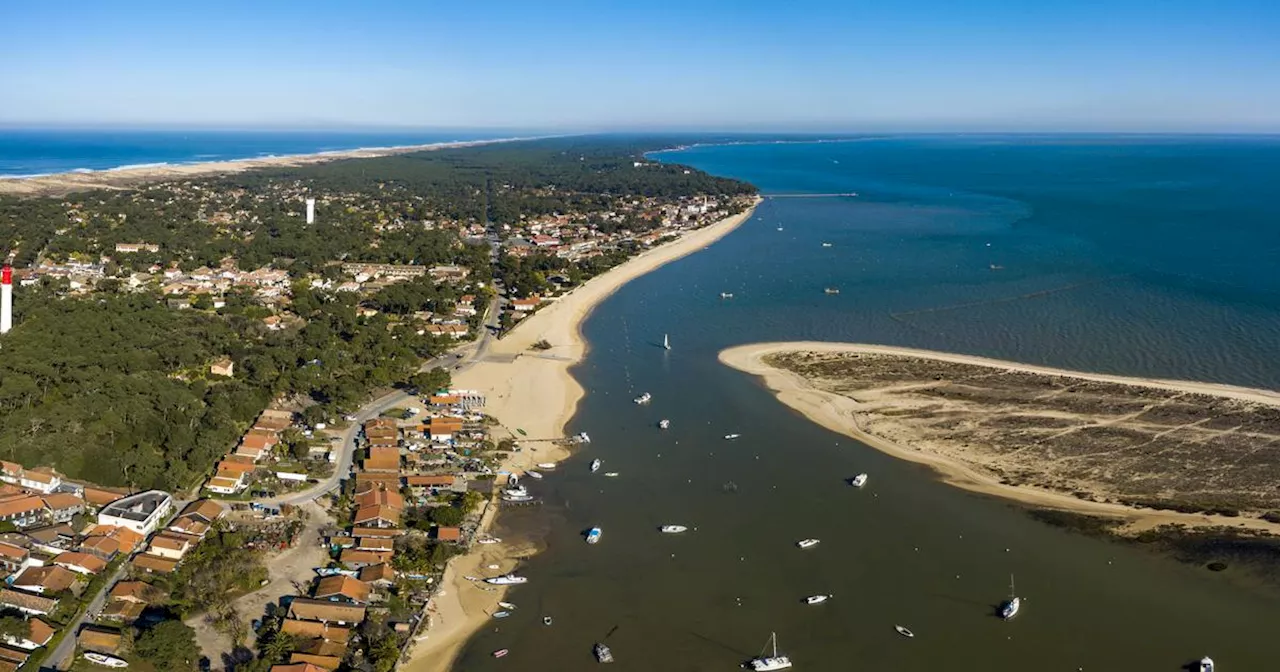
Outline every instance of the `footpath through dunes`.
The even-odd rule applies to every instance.
[[[779,399],[814,421],[890,454],[934,466],[949,483],[1038,506],[1124,518],[1129,532],[1173,522],[1193,526],[1229,526],[1280,534],[1280,393],[1208,383],[1163,380],[1083,373],[969,356],[893,347],[842,343],[794,342],[745,345],[722,350],[719,360],[730,366],[762,377]]]

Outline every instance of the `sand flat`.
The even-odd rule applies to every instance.
[[[844,343],[793,342],[743,345],[721,351],[722,363],[761,377],[779,399],[816,422],[897,457],[932,465],[950,484],[1042,507],[1123,518],[1131,531],[1168,523],[1245,528],[1280,533],[1280,525],[1256,517],[1280,507],[1280,393],[1219,384],[1085,373],[954,354],[895,347]]]

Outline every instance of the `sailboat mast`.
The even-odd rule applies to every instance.
[[[777,658],[776,632],[771,633],[771,638],[773,647],[773,658]]]

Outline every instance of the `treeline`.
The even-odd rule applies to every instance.
[[[234,301],[220,314],[170,310],[154,295],[100,295],[91,300],[58,300],[24,289],[25,310],[21,327],[5,335],[0,371],[0,456],[26,465],[51,464],[71,476],[109,485],[170,489],[192,486],[226,452],[271,398],[281,395],[305,397],[316,403],[305,412],[311,422],[329,419],[359,406],[371,388],[404,383],[414,374],[421,359],[443,352],[451,342],[405,328],[392,329],[386,316],[357,317],[355,296],[295,288],[295,311],[307,320],[303,328],[269,332],[261,321],[257,306]],[[227,355],[237,364],[235,379],[209,378],[208,364]]]

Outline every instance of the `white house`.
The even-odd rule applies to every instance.
[[[98,516],[98,524],[127,528],[145,536],[154,532],[173,510],[174,506],[171,494],[162,491],[151,490],[122,498],[113,502],[102,509]]]

